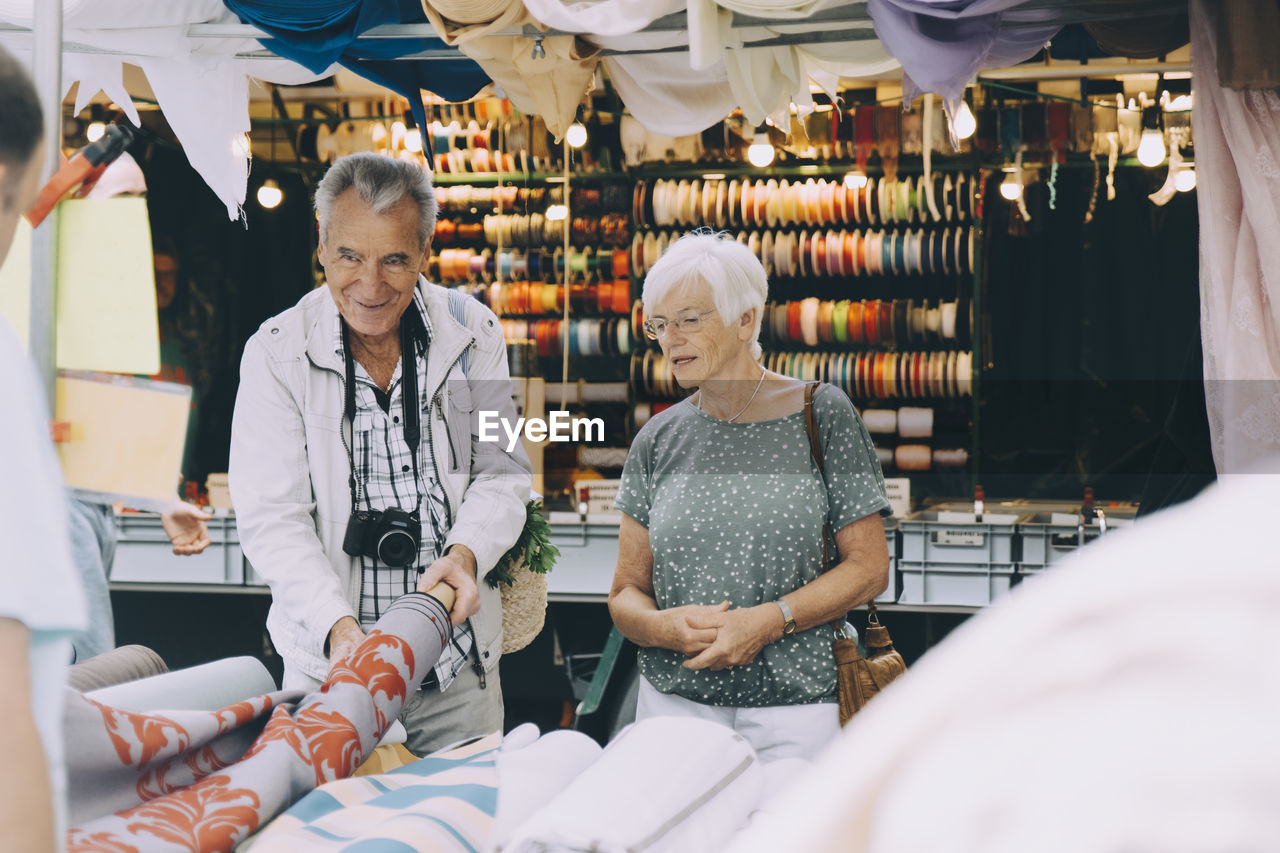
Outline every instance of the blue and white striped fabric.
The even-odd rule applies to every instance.
[[[250,853],[293,853],[297,851],[380,853],[416,853],[420,851],[466,851],[472,853],[482,850],[492,828],[497,807],[498,787],[497,757],[502,735],[495,733],[465,745],[415,761],[389,773],[350,778],[325,784],[304,797],[270,824],[249,844]]]

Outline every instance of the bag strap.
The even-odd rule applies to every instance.
[[[807,434],[812,458],[825,485],[825,475],[823,455],[821,448],[821,441],[813,405],[813,400],[816,390],[820,383],[816,382],[806,383],[804,391],[804,400],[803,409],[805,417]],[[822,569],[824,573],[831,565],[829,547],[830,531],[829,520],[824,521],[822,545],[823,549],[823,558]]]
[[[810,382],[805,385],[803,410],[805,415],[806,427],[811,454],[819,473],[823,478],[825,487],[825,475],[822,445],[813,404],[813,399],[820,382]],[[827,571],[831,565],[829,543],[832,538],[829,519],[824,522],[822,537],[823,558],[822,571]],[[877,608],[873,600],[867,603],[868,613],[868,624],[878,624]],[[833,620],[830,624],[837,633],[843,635],[841,620]]]

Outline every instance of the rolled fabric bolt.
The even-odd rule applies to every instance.
[[[941,311],[941,330],[943,337],[950,340],[955,338],[956,334],[956,317],[957,305],[953,300],[952,302],[943,302],[940,307]]]
[[[937,336],[941,334],[941,312],[939,308],[935,307],[929,307],[926,312],[926,318],[925,327],[927,331]]]
[[[902,407],[897,411],[898,433],[902,438],[927,438],[932,436],[934,412],[932,408],[920,407]]]
[[[814,297],[810,297],[801,301],[800,307],[801,313],[800,320],[802,337],[805,344],[809,346],[817,346],[819,342],[818,327],[818,316],[821,305],[820,299]]]
[[[930,469],[932,458],[931,450],[928,446],[916,444],[898,445],[894,452],[895,465],[901,470],[906,471],[925,471]]]
[[[634,421],[637,428],[641,427],[651,418],[650,404],[646,403],[639,403],[635,406],[634,413]]]
[[[876,452],[882,469],[890,469],[894,468],[895,462],[895,454],[893,448],[883,447],[876,447]]]
[[[968,465],[969,451],[963,448],[954,448],[952,449],[938,449],[933,451],[933,465],[938,468],[962,468]]]
[[[620,468],[624,466],[628,453],[627,448],[616,448],[581,446],[578,450],[578,466],[586,468]]]
[[[874,434],[886,434],[890,435],[896,433],[898,429],[898,413],[891,409],[867,409],[862,412],[862,418],[868,432]]]

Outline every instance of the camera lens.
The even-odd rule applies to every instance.
[[[409,565],[416,557],[418,548],[414,537],[402,530],[392,530],[383,534],[377,544],[377,555],[379,560],[387,566],[398,567]]]

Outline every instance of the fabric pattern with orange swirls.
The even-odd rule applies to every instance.
[[[348,777],[366,759],[440,655],[452,632],[448,611],[432,597],[414,593],[393,603],[354,654],[316,692],[276,691],[211,712],[187,711],[140,713],[111,708],[69,690],[65,724],[71,827],[66,838],[67,853],[147,853],[163,851],[225,851],[233,848],[318,785]]]

